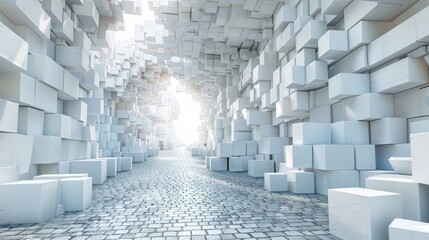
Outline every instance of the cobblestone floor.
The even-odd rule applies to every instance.
[[[0,239],[152,239],[261,239],[338,239],[328,234],[327,198],[316,195],[295,195],[288,193],[270,193],[263,190],[263,180],[249,177],[247,173],[211,172],[205,168],[203,160],[190,158],[190,153],[183,150],[162,151],[158,157],[152,158],[145,162],[133,165],[133,171],[120,173],[114,178],[108,179],[103,185],[95,186],[93,190],[93,206],[84,212],[67,213],[42,224],[7,226],[0,226]]]

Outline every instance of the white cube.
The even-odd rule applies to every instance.
[[[246,155],[248,156],[252,156],[258,153],[258,144],[255,142],[247,142],[246,145]]]
[[[2,44],[0,44],[0,65],[5,69],[9,71],[19,72],[27,70],[28,58],[29,48],[29,44],[20,37],[13,31],[6,26],[3,22],[0,22],[0,27],[2,30]]]
[[[324,144],[331,144],[331,128],[330,124],[318,123],[311,123],[305,122],[307,123],[296,123],[292,125],[293,131],[293,145],[303,145]]]
[[[313,168],[313,151],[312,146],[308,145],[289,145],[284,147],[286,166],[290,168]]]
[[[265,190],[272,192],[283,192],[288,191],[288,178],[286,173],[264,173],[264,186]]]
[[[5,73],[0,75],[0,82],[2,86],[0,89],[0,97],[12,101],[19,103],[23,105],[27,105],[34,106],[35,102],[35,94],[36,80],[33,78],[23,73]]]
[[[130,157],[121,157],[117,158],[120,159],[121,165],[121,171],[131,171],[132,169],[132,158]]]
[[[34,136],[34,139],[32,155],[32,163],[35,164],[42,164],[57,163],[61,161],[61,138],[52,136]]]
[[[339,121],[331,124],[331,135],[333,144],[369,144],[369,126],[368,122],[358,121]]]
[[[371,144],[393,144],[406,143],[408,142],[407,119],[403,118],[382,118],[384,119],[377,120],[370,122],[371,138]]]
[[[227,169],[227,163],[228,161],[226,157],[210,157],[210,165],[209,169],[212,171],[226,171]]]
[[[34,107],[43,110],[48,113],[56,113],[58,109],[57,108],[58,101],[57,103],[58,94],[57,91],[44,83],[40,81],[36,80],[35,81],[35,98]]]
[[[69,116],[73,119],[84,122],[88,121],[87,120],[87,115],[88,111],[87,109],[87,105],[85,102],[78,100],[74,101],[74,100],[70,101],[64,101],[63,106],[63,110],[64,114]]]
[[[269,137],[267,138],[261,139],[261,140],[259,144],[259,153],[264,154],[271,154],[269,155],[278,154],[283,155],[284,153],[284,146],[285,146],[290,143],[288,138],[274,137]]]
[[[375,146],[373,145],[355,145],[355,164],[356,170],[375,170],[376,168],[376,161]]]
[[[330,59],[335,60],[339,59],[344,56],[348,53],[348,32],[339,30],[329,30],[319,38],[318,43],[318,55],[320,59]]]
[[[313,145],[313,155],[314,169],[323,170],[351,170],[355,169],[354,149],[354,145]]]
[[[107,168],[107,177],[113,177],[117,175],[117,162],[116,158],[100,158],[106,160]]]
[[[0,206],[2,214],[0,216],[0,225],[11,224],[34,223],[41,223],[55,216],[57,208],[58,188],[59,185],[57,180],[29,180],[25,181],[22,181],[0,184]]]
[[[369,121],[394,116],[393,95],[387,94],[370,93],[366,93],[359,96],[348,98],[343,101],[344,113],[344,118],[347,120],[360,120]]]
[[[264,177],[264,173],[273,173],[274,171],[274,161],[266,160],[252,160],[248,161],[248,175],[254,177]]]
[[[429,215],[428,208],[427,204],[429,200],[429,186],[413,182],[412,176],[403,175],[387,174],[370,177],[366,179],[366,188],[383,191],[394,192],[402,195],[402,203],[403,217],[410,220],[422,221],[429,222]]]
[[[429,224],[425,222],[414,221],[405,219],[396,218],[389,226],[389,240],[400,240],[407,239],[420,240],[424,240],[429,239]]]
[[[313,61],[313,62],[307,65],[306,68],[306,72],[305,76],[306,78],[305,89],[309,89],[310,90],[314,88],[318,88],[324,85],[328,82],[328,66],[326,62],[324,61]]]
[[[339,188],[359,187],[359,171],[353,170],[339,170],[331,171],[315,170],[316,193],[322,195],[328,195],[328,189]]]
[[[329,190],[329,223],[330,233],[336,236],[344,239],[357,240],[388,239],[388,226],[396,217],[402,217],[402,206],[400,194],[360,188],[347,188],[345,189],[335,189]]]
[[[395,172],[394,171],[386,170],[361,170],[363,171],[359,171],[359,187],[364,188],[366,187],[366,179],[370,177],[379,175],[384,174],[395,174]]]
[[[231,157],[232,155],[232,143],[219,143],[217,146],[217,152],[216,156],[221,158],[226,157]]]
[[[71,117],[69,116],[64,115],[60,114],[45,114],[44,133],[45,135],[54,136],[60,137],[64,139],[70,139],[71,137],[71,130],[72,132],[71,123]]]
[[[192,148],[191,151],[191,156],[199,156],[200,154],[200,149],[198,148]]]
[[[327,25],[325,21],[309,20],[305,25],[296,35],[296,50],[298,51],[302,49],[303,48],[317,48],[318,46],[318,40],[327,30]]]
[[[44,133],[44,119],[45,121],[44,112],[40,111],[33,108],[27,107],[20,107],[19,110],[18,127],[18,131],[20,134],[33,135],[43,135]]]
[[[89,176],[92,177],[93,184],[102,184],[107,178],[107,164],[106,160],[102,159],[86,159],[88,160],[84,160],[72,161],[70,164],[70,173],[88,173]]]
[[[314,194],[315,192],[315,176],[314,172],[309,172],[293,170],[289,170],[291,171],[287,171],[288,179],[288,188],[290,192],[300,194]]]
[[[330,78],[328,86],[329,88],[329,99],[334,100],[340,100],[354,96],[355,96],[370,92],[370,85],[369,76],[370,75],[366,74],[344,73],[340,73]]]
[[[63,88],[64,69],[62,67],[49,57],[45,55],[30,55],[28,61],[28,73],[33,77],[43,82],[53,88],[57,90],[62,90]]]
[[[412,159],[409,157],[393,157],[389,158],[389,161],[392,166],[394,170],[397,174],[410,175],[412,175]]]

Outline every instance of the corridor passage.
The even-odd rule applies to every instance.
[[[315,195],[296,195],[288,193],[269,193],[263,189],[263,179],[249,177],[247,173],[211,172],[205,168],[203,159],[190,157],[190,153],[184,149],[161,151],[159,156],[152,158],[145,162],[133,165],[133,171],[120,173],[116,177],[108,179],[103,185],[95,186],[93,190],[93,206],[84,212],[68,213],[41,224],[10,226],[0,226],[0,239],[168,239],[321,239],[338,239],[328,234],[327,198]]]

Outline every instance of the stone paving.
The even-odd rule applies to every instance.
[[[205,168],[203,160],[190,157],[190,153],[183,150],[161,151],[159,156],[142,163],[133,165],[133,171],[120,173],[116,177],[108,179],[104,184],[93,187],[93,206],[84,212],[65,213],[42,224],[34,224],[10,226],[0,226],[0,239],[56,239],[60,240],[75,239],[150,239],[154,240],[169,239],[288,239],[292,240],[319,239],[339,239],[328,234],[328,226],[327,201],[326,197],[315,195],[298,195],[287,193],[270,193],[263,190],[263,179],[249,177],[247,173],[211,172]]]

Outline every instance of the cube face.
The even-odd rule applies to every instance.
[[[232,156],[246,156],[246,142],[244,141],[233,141],[232,144]]]
[[[0,44],[0,59],[1,69],[9,71],[26,71],[27,69],[28,60],[29,44],[26,42],[4,24],[0,21],[0,27],[2,30],[2,42],[8,44]],[[19,51],[16,50],[19,49]]]
[[[344,188],[359,187],[359,172],[355,170],[339,170],[331,171],[315,170],[315,181],[316,193],[318,194],[328,196],[328,189],[339,188]]]
[[[91,177],[94,185],[98,184],[102,184],[107,178],[107,164],[106,160],[100,159],[94,160],[96,159],[92,160],[86,160],[72,161],[70,167],[70,173],[88,173],[88,176]]]
[[[252,160],[248,161],[248,175],[252,177],[264,177],[264,173],[273,173],[274,171],[274,161],[264,160]]]
[[[0,98],[0,131],[3,132],[7,132],[16,133],[18,130],[18,121],[19,105],[16,103],[8,101],[5,100]]]
[[[293,145],[303,145],[324,144],[331,144],[331,129],[330,124],[316,123],[296,123],[292,125],[293,131]]]
[[[341,100],[350,97],[359,95],[370,92],[370,88],[369,75],[367,74],[340,73],[329,79],[329,99],[334,100]]]
[[[327,31],[327,27],[326,22],[322,21],[313,20],[309,20],[305,25],[298,33],[296,36],[296,47],[297,51],[301,50],[303,48],[317,48],[318,46],[318,39]]]
[[[287,145],[289,146],[285,146],[285,156],[286,166],[290,168],[313,168],[313,157],[312,146],[306,145]]]
[[[217,152],[216,156],[220,158],[227,157],[231,157],[232,155],[232,143],[219,143],[217,147]]]
[[[328,30],[318,41],[319,50],[318,53],[320,59],[331,59],[335,60],[340,58],[347,54],[348,50],[348,35],[347,31],[332,30]]]
[[[64,139],[71,139],[71,133],[72,129],[71,124],[71,117],[65,115],[59,114],[45,114],[45,118],[44,133],[45,135],[54,136],[60,137]]]
[[[228,162],[227,158],[223,157],[211,157],[210,160],[210,165],[209,169],[212,171],[226,171],[227,169],[227,162]]]
[[[320,170],[351,170],[355,169],[354,149],[354,145],[313,145],[313,154],[314,168]]]
[[[395,217],[402,217],[402,208],[401,197],[399,194],[374,190],[359,188],[348,188],[344,189],[339,189],[329,190],[329,223],[330,233],[338,237],[354,240],[373,239],[388,239],[388,227]]]
[[[369,136],[369,125],[367,122],[359,121],[340,121],[338,122],[332,123],[331,131],[332,143],[335,144],[369,144],[370,141]]]
[[[300,194],[314,194],[315,192],[315,176],[314,172],[291,171],[290,171],[287,172],[288,176],[288,187],[290,192]]]
[[[36,79],[35,90],[35,100],[34,105],[36,108],[44,110],[45,112],[52,113],[56,113],[57,111],[57,101],[58,95],[56,90],[37,80]]]
[[[8,73],[0,75],[0,83],[3,85],[0,89],[0,97],[9,100],[25,105],[29,105],[34,106],[35,102],[35,92],[34,90],[36,86],[36,80],[28,75],[21,73]]]
[[[429,238],[428,224],[423,222],[415,221],[404,219],[396,218],[389,226],[389,239],[392,240],[399,240],[404,239],[408,237],[412,237],[412,239],[419,240],[423,240]]]
[[[322,86],[328,82],[328,66],[326,62],[322,61],[314,61],[306,66],[306,84],[305,88],[308,89],[312,90],[312,87],[317,88],[321,86]]]
[[[355,145],[355,154],[356,170],[375,170],[376,168],[376,161],[375,146],[373,145]]]
[[[371,135],[371,144],[394,144],[407,143],[408,140],[407,121],[405,118],[384,118],[379,120],[373,121],[370,123]]]
[[[61,140],[59,137],[47,136],[34,136],[34,141],[32,155],[32,163],[35,164],[42,164],[57,163],[61,161]]]
[[[287,182],[288,182],[287,178],[287,174],[283,173],[264,173],[264,186],[265,190],[272,192],[283,192],[288,191],[288,186]]]
[[[28,107],[20,107],[19,110],[19,117],[17,122],[18,124],[18,131],[20,134],[33,135],[43,135],[44,131],[44,113],[41,111]]]
[[[375,120],[394,116],[393,95],[387,94],[367,93],[356,97],[352,97],[347,99],[343,101],[344,105],[344,112],[345,120]]]

